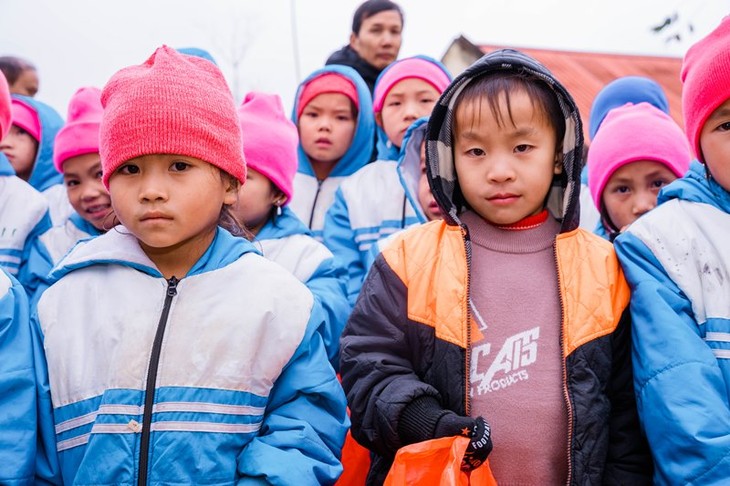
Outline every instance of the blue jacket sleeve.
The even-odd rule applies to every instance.
[[[246,446],[238,458],[238,470],[244,477],[238,484],[263,484],[263,479],[268,484],[281,485],[304,484],[333,484],[342,472],[340,460],[341,451],[349,425],[344,394],[333,370],[329,364],[321,337],[317,331],[324,317],[321,308],[315,305],[304,337],[297,350],[276,381],[271,393],[259,435]]]
[[[23,289],[17,280],[0,270],[0,431],[0,483],[6,485],[33,485],[36,447],[36,394],[33,365],[33,355],[30,330],[28,301]]]
[[[363,264],[353,230],[350,223],[348,206],[341,188],[338,188],[335,194],[334,202],[326,214],[323,233],[324,244],[332,251],[339,265],[347,270],[347,290],[348,300],[352,309],[363,283],[365,275],[365,269]]]
[[[339,369],[339,343],[341,334],[351,310],[347,297],[345,281],[346,277],[344,269],[336,264],[334,258],[328,258],[322,262],[312,275],[305,283],[315,297],[315,303],[321,305],[327,318],[323,323],[319,332],[323,340],[328,359],[335,370]]]
[[[616,250],[632,290],[631,309],[633,324],[632,358],[634,363],[634,382],[640,419],[655,458],[655,484],[726,484],[730,467],[730,406],[727,387],[718,361],[703,337],[704,331],[695,319],[691,303],[687,297],[670,278],[660,263],[643,242],[630,232],[616,239]],[[725,326],[730,329],[730,321]]]
[[[53,260],[44,243],[38,236],[34,237],[28,246],[27,257],[21,270],[19,278],[28,295],[32,302],[37,291],[43,282],[46,282],[48,275],[54,266]]]
[[[39,236],[52,228],[50,213],[46,210],[45,214],[28,235],[24,244],[18,276],[18,281],[26,288],[27,296],[32,297],[33,292],[29,291],[27,285],[32,282],[33,278],[31,274],[31,270],[28,266],[34,246],[38,240]]]

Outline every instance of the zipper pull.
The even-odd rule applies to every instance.
[[[179,282],[179,280],[174,276],[173,276],[166,282],[168,282],[167,295],[171,297],[176,295],[178,293],[177,292],[176,288]]]

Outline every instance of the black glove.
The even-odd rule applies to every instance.
[[[434,433],[434,438],[453,436],[459,435],[471,438],[470,442],[466,450],[464,458],[462,462],[462,469],[467,471],[472,470],[480,466],[487,458],[493,447],[491,439],[491,430],[489,425],[482,416],[476,418],[464,417],[458,415],[452,412],[449,412],[440,418],[436,425]]]

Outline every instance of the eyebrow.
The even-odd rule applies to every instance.
[[[730,108],[726,107],[722,107],[724,108],[719,109],[712,114],[709,118],[710,119],[714,120],[714,119],[726,117],[730,116]]]

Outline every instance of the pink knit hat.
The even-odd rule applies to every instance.
[[[263,174],[285,194],[287,203],[292,199],[293,181],[297,170],[298,158],[297,150],[299,142],[297,128],[285,115],[281,99],[278,95],[256,92],[250,92],[246,96],[238,111],[244,144],[244,153],[248,167],[253,169]]]
[[[56,134],[53,158],[55,167],[59,172],[63,173],[63,163],[70,158],[86,154],[99,152],[99,129],[103,112],[101,101],[101,90],[95,87],[83,87],[76,91],[69,104],[66,125]]]
[[[373,104],[374,112],[378,113],[382,111],[384,101],[387,95],[394,86],[399,82],[405,79],[414,78],[422,79],[432,85],[441,94],[451,82],[450,77],[445,68],[435,61],[427,59],[423,56],[416,56],[397,61],[388,66],[381,74],[376,82],[373,98]]]
[[[682,97],[682,103],[685,128],[692,149],[699,160],[703,161],[699,140],[701,131],[706,121],[713,112],[730,97],[730,16],[726,16],[717,28],[707,36],[696,43],[688,50],[684,58],[681,74],[681,78],[683,82]]]
[[[103,169],[103,182],[108,189],[110,177],[121,164],[139,156],[155,154],[174,154],[198,158],[218,167],[245,183],[245,162],[243,158],[241,131],[232,95],[220,70],[212,63],[204,59],[182,54],[167,46],[161,46],[144,64],[127,67],[114,74],[102,91],[101,101],[104,108],[100,129],[100,151]]]
[[[355,105],[359,110],[359,101],[356,87],[353,82],[342,75],[332,72],[328,72],[316,77],[307,83],[305,87],[301,90],[297,107],[297,118],[299,118],[304,109],[316,96],[326,93],[338,93],[347,96]]]
[[[8,84],[4,74],[0,71],[0,140],[2,140],[7,134],[10,128],[12,116],[11,105],[11,101]]]
[[[648,103],[644,102],[635,105],[630,103],[609,111],[592,141],[588,154],[588,183],[595,206],[600,210],[603,190],[613,173],[621,167],[632,162],[641,161],[655,161],[666,166],[678,177],[682,177],[687,170],[691,159],[690,150],[683,132],[670,116]]]
[[[41,133],[41,124],[36,110],[28,104],[18,98],[12,97],[12,124],[16,125],[30,134],[36,141],[40,141]]]

